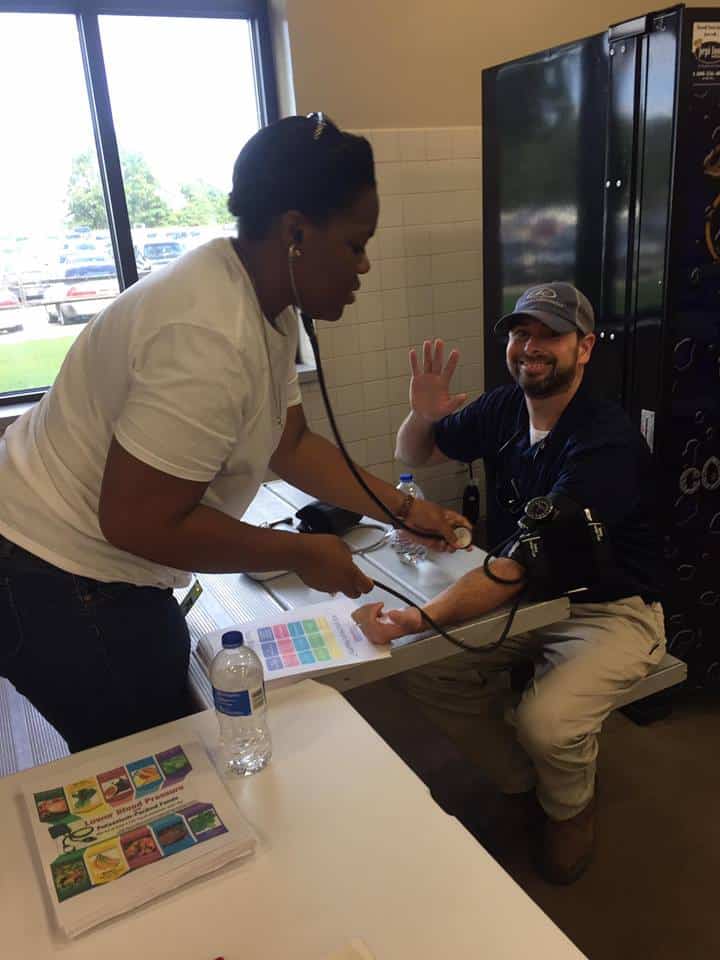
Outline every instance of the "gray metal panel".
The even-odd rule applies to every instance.
[[[7,680],[0,678],[0,776],[10,775],[24,769],[53,761],[69,754],[67,745],[61,736]]]
[[[69,755],[68,745],[54,727],[45,720],[25,698],[16,693],[22,704],[25,715],[29,741],[32,754],[32,766],[40,765]]]
[[[367,555],[366,561],[374,570],[370,575],[377,579],[386,579],[390,586],[398,584],[400,590],[409,588],[425,602],[459,580],[465,573],[482,565],[486,555],[484,551],[478,548],[473,548],[469,551],[458,551],[453,554],[434,554],[430,551],[427,559],[416,566],[404,563],[389,544]]]
[[[209,633],[218,628],[218,625],[199,600],[197,601],[187,616],[186,620],[191,638],[192,647],[194,648],[205,633]]]
[[[243,516],[242,521],[255,525],[259,525],[264,522],[274,522],[293,515],[295,511],[291,506],[283,492],[285,488],[292,490],[288,485],[281,481],[263,484]],[[274,488],[278,487],[277,494]]]
[[[304,584],[296,574],[289,573],[267,582],[263,585],[284,609],[327,602],[328,597],[326,593],[312,589]],[[418,591],[415,584],[411,585],[383,572],[383,578],[388,585],[408,595],[417,603],[425,602],[426,596]],[[401,602],[391,595],[379,588],[375,589],[362,597],[362,602],[372,602],[379,601],[396,606]],[[357,566],[372,579],[380,576],[378,567],[370,563],[368,558],[357,556],[356,561]]]
[[[12,687],[6,679],[0,677],[0,777],[16,773],[19,769],[14,745],[15,728],[11,708],[11,697]]]
[[[687,678],[687,664],[667,653],[662,661],[653,669],[647,677],[633,685],[620,699],[617,705],[618,708],[681,683]]]
[[[190,656],[188,675],[188,680],[191,693],[196,704],[201,709],[214,709],[211,685],[206,671],[204,665],[194,652]]]
[[[282,480],[276,480],[266,484],[264,486],[297,510],[316,499],[316,498],[294,487]]]
[[[254,581],[242,574],[201,575],[201,582],[210,599],[221,607],[226,618],[236,623],[254,619],[265,614],[271,614],[277,611],[278,605],[268,594],[261,584]],[[223,627],[225,622],[218,625]],[[204,592],[200,599],[204,597]]]

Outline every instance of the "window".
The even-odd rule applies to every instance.
[[[134,0],[131,12],[127,0],[77,3],[50,0],[33,4],[36,13],[14,12],[12,3],[0,2],[0,88],[4,91],[0,161],[0,403],[35,398],[52,382],[68,349],[87,321],[136,279],[162,267],[212,237],[232,234],[235,228],[226,206],[234,157],[261,124],[277,117],[265,0],[206,0],[201,17],[183,9],[183,0]]]

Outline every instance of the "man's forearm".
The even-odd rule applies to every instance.
[[[410,466],[416,467],[425,465],[432,455],[435,445],[433,424],[413,411],[411,411],[399,428],[397,436],[395,454],[396,458]]]
[[[351,472],[339,449],[323,437],[309,430],[305,430],[292,453],[281,462],[276,459],[270,462],[273,470],[286,481],[320,499],[341,507],[387,522],[388,518],[361,487]],[[357,467],[358,471],[369,487],[394,514],[399,510],[403,501],[403,495],[390,484]]]
[[[472,620],[508,602],[522,587],[524,583],[510,584],[499,584],[489,578],[481,566],[466,574],[443,592],[423,606],[423,610],[440,626],[450,626]],[[492,572],[497,576],[507,580],[513,580],[524,576],[524,568],[509,558],[499,558],[491,564]]]

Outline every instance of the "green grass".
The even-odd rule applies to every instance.
[[[4,344],[0,338],[0,393],[42,387],[51,385],[68,350],[76,335],[45,340],[31,340]]]

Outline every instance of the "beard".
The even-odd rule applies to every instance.
[[[507,364],[510,374],[526,395],[535,399],[550,397],[566,391],[574,381],[577,369],[577,362],[572,363],[560,368],[554,358],[536,358],[538,362],[546,363],[546,372],[540,375],[536,374],[528,374],[524,368],[521,361],[515,361]]]

